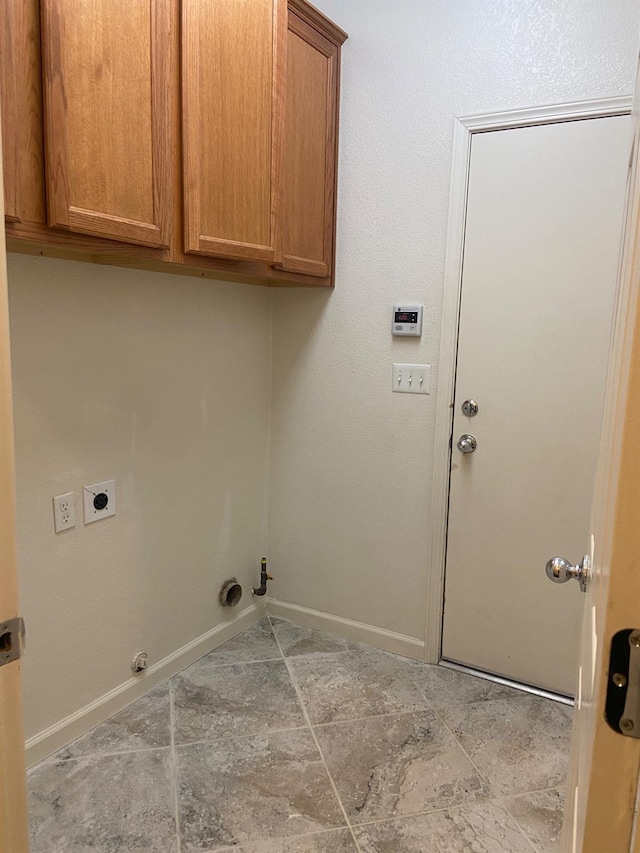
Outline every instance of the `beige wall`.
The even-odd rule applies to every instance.
[[[455,116],[631,93],[638,36],[638,7],[633,0],[393,0],[318,0],[318,5],[350,33],[343,55],[337,282],[334,294],[295,290],[274,293],[274,355],[271,556],[277,570],[272,592],[280,599],[419,638],[425,637],[426,580],[431,569],[429,524],[436,406],[449,403],[437,400],[438,359],[453,123]],[[428,397],[390,393],[391,364],[395,361],[434,364],[434,393]],[[391,305],[402,300],[425,304],[423,339],[395,340],[390,335]]]
[[[266,510],[270,403],[271,296],[267,289],[10,254],[9,273],[16,430],[19,564],[22,612],[28,627],[28,652],[23,663],[27,734],[32,735],[78,710],[129,678],[132,653],[145,648],[155,663],[231,616],[216,603],[222,580],[235,573],[245,588],[242,606],[251,603],[250,586],[259,580],[259,559],[267,550]],[[81,486],[115,477],[118,505],[116,517],[83,526]],[[71,490],[76,496],[76,529],[54,534],[51,496]]]

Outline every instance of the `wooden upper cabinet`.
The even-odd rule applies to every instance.
[[[288,22],[284,159],[284,189],[282,237],[283,257],[278,267],[287,270],[322,277],[332,276],[335,227],[340,46],[347,35],[307,3],[290,0]]]
[[[286,7],[283,0],[182,0],[182,67],[184,230],[186,252],[230,258],[269,261],[275,260],[281,189],[280,166],[283,102],[284,45],[286,30]]]
[[[346,34],[305,0],[0,0],[0,88],[7,239],[11,251],[33,251],[34,244],[42,254],[156,268],[265,284],[332,285],[334,261],[340,50]]]
[[[43,174],[42,101],[40,66],[40,25],[38,0],[1,0],[0,5],[0,94],[2,101],[2,126],[5,215],[6,221],[44,223],[45,218]]]
[[[123,242],[158,247],[169,246],[169,227],[172,207],[171,160],[173,150],[168,102],[172,92],[170,72],[173,4],[164,0],[42,0],[43,73],[45,102],[46,184],[49,224],[80,233],[111,238]]]

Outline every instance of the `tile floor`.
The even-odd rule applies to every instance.
[[[29,775],[32,853],[64,853],[150,851],[157,853],[207,853],[234,849],[238,853],[551,853],[558,849],[571,722],[571,708],[444,668],[428,666],[277,619],[264,619],[32,770]]]

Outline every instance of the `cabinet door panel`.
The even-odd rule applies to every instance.
[[[5,217],[8,221],[45,223],[43,163],[42,99],[40,54],[40,25],[38,0],[4,0],[0,5],[1,52],[0,57],[0,93],[2,100],[2,123]]]
[[[288,30],[286,88],[283,225],[283,269],[321,276],[331,275],[333,250],[336,152],[337,69],[338,47],[290,10]]]
[[[152,246],[168,246],[169,235],[171,138],[168,118],[171,4],[168,0],[43,0],[46,165],[49,223],[69,230]]]
[[[279,192],[279,160],[282,104],[280,95],[286,16],[282,0],[220,0],[204,3],[199,0],[183,0],[182,34],[185,251],[241,259],[273,260],[275,256],[275,231]]]

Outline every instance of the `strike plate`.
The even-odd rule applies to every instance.
[[[626,629],[616,633],[612,638],[608,678],[605,717],[610,727],[615,731],[626,736],[640,739],[640,629]]]
[[[24,639],[25,635],[24,622],[23,617],[17,617],[0,623],[0,667],[8,664],[20,658],[24,649]]]

